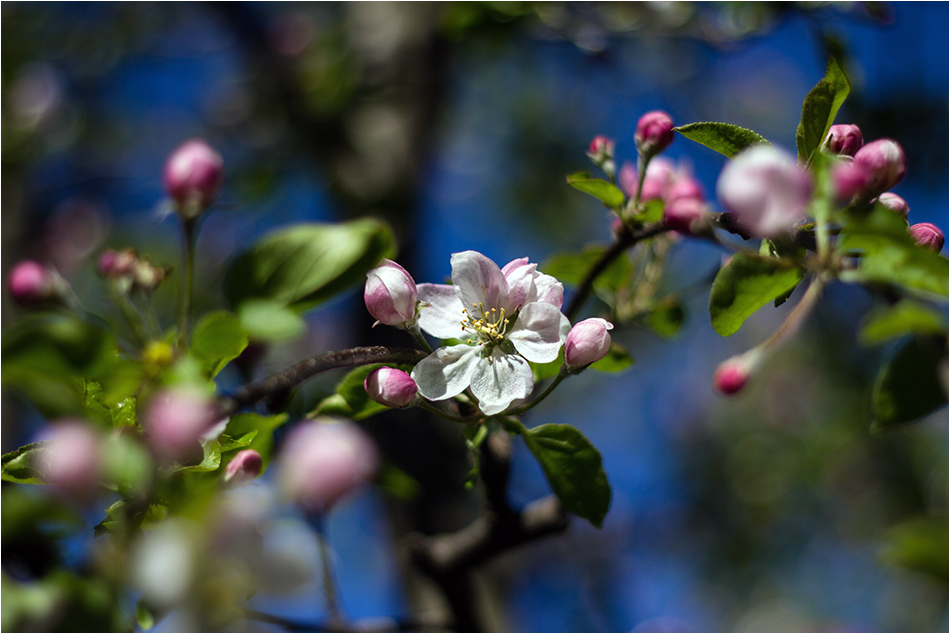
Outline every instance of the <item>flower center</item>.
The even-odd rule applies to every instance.
[[[500,344],[505,340],[505,335],[509,326],[509,319],[505,317],[504,307],[499,311],[493,308],[485,312],[483,305],[473,303],[473,310],[470,314],[467,308],[462,308],[465,319],[461,321],[462,329],[477,336],[477,341],[471,338],[466,341],[470,344],[488,344],[492,346]]]

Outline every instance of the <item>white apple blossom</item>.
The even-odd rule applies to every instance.
[[[514,400],[527,397],[534,388],[532,372],[528,362],[545,363],[556,359],[570,329],[570,321],[559,311],[563,298],[563,286],[553,277],[539,273],[536,265],[523,258],[511,262],[501,269],[487,257],[473,250],[451,255],[453,285],[418,284],[418,298],[423,303],[419,315],[419,325],[425,332],[442,339],[458,339],[464,343],[438,349],[415,366],[412,374],[421,395],[430,400],[441,400],[454,397],[470,386],[483,413],[491,415],[503,412]]]

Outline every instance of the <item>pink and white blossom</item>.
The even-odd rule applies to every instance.
[[[795,158],[768,145],[756,145],[739,153],[723,170],[717,182],[717,194],[724,206],[733,214],[738,224],[752,234],[761,237],[770,237],[791,231],[795,223],[804,216],[812,193],[812,183],[809,174],[797,164]]]
[[[537,271],[537,265],[523,258],[511,262],[501,269],[487,257],[473,250],[451,255],[453,285],[423,284],[418,285],[419,298],[423,305],[419,314],[419,326],[433,336],[443,339],[454,338],[465,343],[438,349],[415,366],[411,374],[422,396],[430,400],[448,399],[471,387],[483,413],[490,415],[500,413],[515,400],[527,397],[534,388],[533,375],[528,362],[545,363],[556,359],[570,329],[570,321],[559,311],[563,298],[563,286],[554,278]]]
[[[399,369],[387,367],[381,367],[372,371],[364,381],[364,388],[369,396],[376,402],[389,407],[396,407],[400,408],[407,407],[415,401],[418,391],[418,387],[409,374]]]
[[[614,327],[611,323],[601,318],[589,318],[575,324],[568,334],[565,344],[565,363],[572,367],[583,367],[600,360],[606,356],[611,346],[611,338],[609,332]]]
[[[417,295],[416,285],[412,277],[402,266],[385,258],[381,265],[368,272],[364,292],[364,300],[368,311],[380,323],[393,326],[405,326],[415,318]]]

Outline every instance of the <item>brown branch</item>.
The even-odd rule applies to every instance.
[[[369,346],[329,352],[302,361],[266,379],[242,389],[232,396],[223,398],[220,405],[221,417],[228,416],[272,395],[292,388],[317,374],[334,369],[378,363],[415,364],[428,355],[420,350],[379,346]]]

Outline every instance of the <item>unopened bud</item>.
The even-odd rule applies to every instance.
[[[595,164],[599,165],[604,162],[612,159],[614,153],[615,141],[603,135],[598,135],[590,143],[587,154]]]
[[[930,223],[918,223],[909,227],[908,232],[917,244],[934,252],[940,252],[944,246],[945,240],[943,233],[939,228]]]
[[[134,249],[125,249],[121,251],[115,251],[110,249],[102,253],[98,261],[98,269],[101,276],[110,279],[116,279],[127,276],[132,274],[138,259]]]
[[[574,325],[568,334],[564,345],[565,355],[565,363],[572,367],[583,367],[591,364],[605,357],[610,349],[611,339],[608,331],[613,329],[613,324],[601,318],[589,318]]]
[[[644,179],[640,200],[645,201],[663,199],[677,180],[676,164],[670,159],[661,156],[652,159],[648,165]],[[638,172],[631,163],[625,163],[621,169],[618,179],[621,189],[632,199],[637,193],[638,181]]]
[[[147,260],[137,260],[132,272],[132,280],[134,286],[147,292],[153,291],[165,278],[167,273],[164,268],[151,265]]]
[[[8,279],[9,290],[15,301],[23,306],[30,306],[55,300],[61,296],[62,288],[62,280],[51,270],[32,260],[25,260],[17,264],[10,273]]]
[[[705,199],[705,193],[701,184],[693,178],[688,176],[684,176],[676,179],[664,196],[664,202],[668,205],[683,199],[694,199],[701,202]]]
[[[866,171],[854,165],[852,161],[848,160],[837,163],[831,169],[831,176],[834,193],[836,198],[840,201],[849,201],[856,195],[866,190],[870,184],[871,180]]]
[[[863,136],[858,126],[850,124],[841,124],[831,126],[825,143],[828,150],[834,154],[840,155],[853,156],[863,146]]]
[[[258,451],[251,449],[246,449],[237,453],[228,464],[222,479],[224,483],[233,486],[239,486],[248,482],[260,475],[263,465],[263,459]]]
[[[905,173],[906,163],[904,152],[898,143],[890,139],[880,139],[863,146],[855,153],[853,163],[855,167],[863,171],[867,177],[869,182],[866,188],[866,194],[870,197],[891,189],[901,181]]]
[[[381,367],[371,372],[364,381],[364,387],[368,395],[376,402],[389,407],[403,408],[408,406],[416,400],[418,388],[415,382],[408,373],[401,370],[387,367]]]
[[[889,209],[903,218],[907,220],[910,210],[908,203],[901,197],[895,194],[889,192],[885,192],[876,199],[876,202]]]
[[[706,206],[700,198],[678,198],[664,207],[663,214],[663,221],[669,228],[683,235],[700,235],[707,226],[708,216],[706,212]]]
[[[415,317],[417,294],[416,284],[407,271],[398,264],[385,258],[381,265],[367,273],[367,279],[364,291],[364,300],[369,313],[381,323],[393,326],[402,326],[412,321]]]
[[[326,511],[347,494],[358,488],[378,470],[379,456],[374,444],[367,434],[354,423],[316,420],[303,423],[291,432],[284,443],[284,450],[280,458],[281,485],[286,494],[308,512],[318,513]]]
[[[762,352],[758,347],[740,355],[734,356],[720,364],[714,375],[713,382],[715,389],[725,395],[733,395],[744,389],[750,377],[758,366],[763,356]]]
[[[194,218],[207,208],[217,195],[224,181],[223,158],[204,141],[197,138],[184,143],[171,154],[166,163],[164,173],[164,183],[169,196],[176,202],[179,213],[186,219]]]
[[[102,459],[101,438],[86,422],[78,420],[63,420],[50,425],[48,436],[49,444],[36,454],[34,466],[42,475],[44,480],[66,495],[88,501],[98,489],[101,472]]]
[[[637,124],[634,139],[640,152],[647,156],[652,156],[663,151],[672,143],[674,136],[672,119],[668,114],[662,111],[651,111],[641,116]]]
[[[142,424],[150,446],[158,457],[168,463],[185,461],[200,456],[200,440],[217,426],[220,421],[213,401],[203,393],[195,389],[183,388],[171,388],[157,394],[151,401],[146,409]]]

